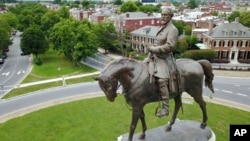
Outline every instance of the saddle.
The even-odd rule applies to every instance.
[[[172,93],[176,93],[180,92],[183,88],[183,86],[181,86],[181,81],[182,83],[180,73],[181,73],[176,64],[174,64],[173,67],[169,67],[173,69],[168,70],[170,71],[165,73],[169,73],[169,87],[168,85],[169,89],[169,92]],[[155,68],[153,63],[146,63],[147,70],[150,78],[150,83],[155,83],[155,79],[158,78],[154,76]]]

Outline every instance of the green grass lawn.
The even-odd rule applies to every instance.
[[[43,62],[44,63],[40,66],[36,65],[35,64],[34,62],[33,68],[30,74],[26,77],[22,83],[34,82],[37,81],[55,78],[66,76],[74,75],[88,73],[97,71],[97,70],[88,66],[82,64],[81,66],[77,66],[74,62],[71,62],[65,58],[63,54],[59,55],[58,54],[57,52],[51,49],[50,49],[44,54],[39,55],[39,56]]]
[[[119,96],[113,103],[107,101],[105,97],[101,97],[81,100],[72,102],[65,104],[58,105],[40,110],[23,116],[12,119],[4,123],[0,124],[0,136],[2,141],[116,141],[118,136],[128,132],[131,118],[131,111],[126,104],[123,96]],[[250,113],[240,110],[223,106],[210,103],[207,103],[208,115],[208,126],[213,130],[216,135],[216,140],[221,141],[229,141],[229,124],[250,124]],[[170,116],[163,118],[158,118],[153,115],[158,103],[154,103],[146,105],[145,110],[147,124],[149,129],[164,125],[168,122],[173,111],[173,99],[169,102],[171,107]],[[184,114],[179,113],[177,117],[181,120],[192,120],[201,121],[202,117],[201,112],[198,105],[195,103],[193,104],[184,104]],[[141,126],[139,121],[136,131],[137,132],[141,131]]]
[[[82,64],[81,66],[76,66],[74,63],[67,60],[65,58],[63,55],[58,55],[56,51],[55,51],[51,49],[50,50],[45,53],[46,54],[39,55],[43,62],[44,63],[40,66],[34,64],[31,73],[20,83],[26,83],[39,81],[49,79],[56,78],[64,76],[68,76],[82,74],[91,73],[97,71],[97,70],[88,66]],[[35,85],[21,88],[15,88],[11,90],[8,94],[3,97],[3,99],[10,98],[16,96],[25,94],[39,90],[45,89],[49,88],[63,86],[62,81],[55,81],[57,82],[53,82],[44,84]],[[72,79],[65,80],[67,85],[72,84],[87,82],[94,81],[93,78],[97,75],[92,75],[94,76],[83,77]]]

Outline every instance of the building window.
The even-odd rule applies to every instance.
[[[231,44],[231,40],[229,40],[228,43],[228,47],[232,47],[229,45]]]
[[[219,51],[215,51],[216,54],[215,57],[217,60],[219,57]]]
[[[222,59],[227,59],[228,55],[228,52],[226,51],[222,51]]]
[[[142,25],[142,21],[141,19],[139,24]]]
[[[238,59],[244,59],[244,55],[245,51],[239,51]]]
[[[152,26],[153,25],[155,21],[154,20],[153,18],[151,21]]]
[[[250,51],[248,51],[247,54],[247,59],[250,60]]]

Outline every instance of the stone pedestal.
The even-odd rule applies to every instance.
[[[138,133],[134,134],[133,139],[133,141],[214,141],[216,140],[215,135],[212,130],[208,127],[204,128],[206,129],[201,129],[200,126],[200,122],[187,120],[176,120],[175,124],[173,124],[172,129],[171,131],[167,132],[165,131],[166,125],[162,126],[152,129],[146,131],[146,136],[144,140],[140,140],[139,137],[141,133]],[[118,137],[118,141],[127,141],[128,137],[128,133]]]

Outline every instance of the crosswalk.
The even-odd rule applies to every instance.
[[[4,76],[8,76],[12,73],[9,71],[7,72],[2,72],[1,75]],[[20,70],[15,73],[18,75],[23,74],[27,71],[21,70]]]

